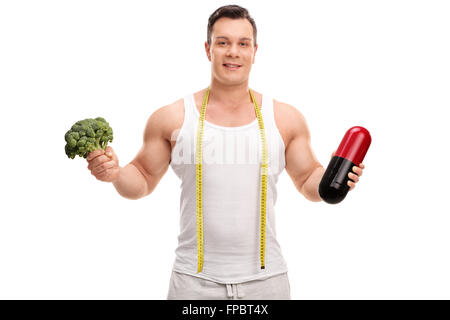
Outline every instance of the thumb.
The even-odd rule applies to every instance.
[[[107,146],[105,150],[105,154],[109,157],[111,158],[113,155],[113,151],[111,147],[109,146]]]

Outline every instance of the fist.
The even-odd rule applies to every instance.
[[[353,166],[352,170],[353,172],[354,173],[350,172],[348,174],[349,181],[348,179],[347,184],[350,188],[350,191],[354,189],[355,188],[355,184],[359,181],[359,177],[361,177],[363,172],[363,170],[365,167],[363,163],[360,163],[359,167]],[[331,158],[333,158],[335,155],[337,150],[332,152]]]
[[[98,180],[106,182],[113,182],[118,179],[119,173],[119,169],[118,159],[112,148],[109,146],[104,150],[95,150],[89,153],[86,159],[88,163],[88,168],[93,176]]]

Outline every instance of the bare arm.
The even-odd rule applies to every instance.
[[[164,136],[164,126],[167,121],[167,108],[163,107],[154,112],[148,120],[144,131],[143,144],[140,150],[134,159],[127,165],[120,169],[119,178],[112,183],[119,194],[128,199],[138,199],[149,195],[154,189],[165,173],[167,172],[171,157],[171,151],[170,142]]]
[[[288,127],[287,131],[289,132],[290,140],[286,148],[285,154],[286,162],[286,170],[293,181],[298,191],[304,195],[306,199],[314,202],[318,202],[322,201],[318,191],[319,184],[325,172],[325,168],[319,163],[315,156],[310,144],[310,133],[305,118],[298,110],[291,106],[284,104],[280,104],[283,124]],[[351,190],[354,189],[356,183],[358,182],[364,168],[362,162],[359,167],[353,167],[353,173],[348,174],[349,179],[347,183]],[[334,157],[336,151],[335,150],[330,157]]]
[[[290,139],[285,151],[286,165],[286,170],[294,183],[298,191],[304,195],[306,199],[316,202],[322,201],[317,190],[321,179],[325,171],[324,167],[319,163],[310,145],[310,135],[306,120],[302,114],[298,110],[291,106],[283,104],[282,109],[284,119],[290,119],[285,122],[289,127]]]

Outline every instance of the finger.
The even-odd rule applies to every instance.
[[[111,160],[112,161],[105,162],[99,165],[92,170],[92,173],[95,174],[99,174],[107,170],[115,167],[116,165],[115,161]]]
[[[347,180],[347,184],[350,188],[350,190],[353,190],[355,186],[355,183],[354,183],[349,180],[348,182]]]
[[[105,151],[105,153],[108,157],[112,158],[113,154],[113,150],[112,147],[108,146]]]
[[[359,167],[363,169],[365,168],[364,164],[362,163],[360,163]]]
[[[90,161],[99,156],[103,154],[104,154],[104,150],[100,149],[96,149],[98,150],[95,150],[89,153],[86,159],[88,160],[86,161]]]
[[[108,174],[108,172],[106,171],[103,172],[95,175],[95,176],[97,180],[103,181],[107,180]]]
[[[93,159],[94,160],[89,161],[88,169],[91,170],[101,164],[105,162],[107,162],[111,160],[110,158],[104,155],[100,155]]]
[[[108,182],[112,182],[113,180],[113,176],[115,176],[118,170],[118,168],[111,168],[113,169],[109,169],[102,172],[97,175],[96,176],[97,179],[101,181]]]
[[[88,154],[87,158],[86,158],[88,162],[91,162],[104,154],[104,151],[102,150],[96,150],[92,151],[92,152]]]
[[[354,174],[349,172],[348,175],[348,177],[354,181],[354,182],[358,182],[359,180],[359,179],[358,175]]]
[[[354,172],[359,176],[361,176],[363,171],[360,167],[353,166],[352,171]]]

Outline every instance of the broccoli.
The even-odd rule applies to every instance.
[[[89,153],[95,150],[100,149],[105,150],[109,141],[113,142],[113,132],[107,121],[103,117],[98,117],[94,119],[89,118],[83,120],[77,121],[65,135],[65,141],[67,142],[65,146],[65,153],[69,158],[74,159],[76,155],[86,158]]]

